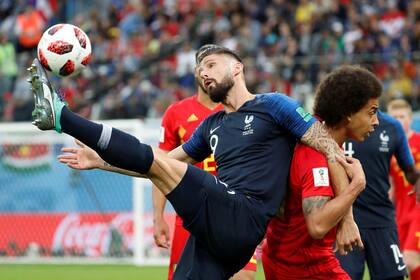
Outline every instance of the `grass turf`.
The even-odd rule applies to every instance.
[[[137,267],[130,265],[61,265],[39,264],[0,264],[0,279],[3,280],[121,280],[159,280],[166,279],[167,273],[167,266],[153,266]],[[259,264],[257,271],[257,275],[256,280],[264,280],[264,276],[262,266]],[[370,279],[367,273],[365,274],[364,280]]]
[[[166,268],[159,266],[136,267],[129,265],[59,265],[27,264],[23,265],[19,264],[14,265],[6,264],[2,264],[0,267],[0,278],[3,280],[120,280],[118,279],[129,280],[133,279],[140,280],[158,280],[165,279],[166,273]]]

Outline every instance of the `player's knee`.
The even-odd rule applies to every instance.
[[[171,158],[165,153],[157,149],[153,149],[153,162],[147,174],[154,184],[159,188],[162,193],[166,195],[179,185],[187,170],[188,164],[184,163]]]

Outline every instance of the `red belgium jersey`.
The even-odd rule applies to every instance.
[[[329,177],[327,160],[324,155],[309,147],[301,144],[297,144],[294,154],[291,166],[289,183],[289,187],[284,207],[284,211],[280,211],[279,215],[271,220],[267,231],[266,242],[263,248],[263,252],[269,258],[271,263],[276,266],[277,279],[299,279],[307,277],[312,280],[316,276],[321,274],[325,271],[338,271],[341,276],[336,278],[332,277],[331,279],[349,279],[340,266],[333,252],[333,246],[336,236],[336,227],[329,231],[323,239],[317,240],[313,239],[309,234],[302,207],[302,199],[314,196],[326,196],[333,197],[334,193],[332,187]],[[340,278],[343,273],[344,278]]]
[[[169,106],[164,115],[162,121],[159,148],[166,151],[171,151],[188,140],[201,122],[208,116],[213,113],[222,110],[224,105],[219,105],[213,111],[197,101],[197,95],[194,96],[184,99]],[[202,162],[196,164],[197,167],[214,174],[216,173],[216,163],[213,155],[211,155]],[[177,216],[177,223],[183,223]]]
[[[169,106],[164,115],[162,121],[159,148],[166,151],[170,151],[181,145],[187,141],[201,122],[208,116],[213,113],[223,109],[222,105],[217,106],[214,110],[212,110],[199,103],[196,95],[191,97],[184,99]],[[213,155],[211,156],[200,163],[196,164],[196,166],[211,173],[215,174],[216,170],[216,166]]]
[[[391,161],[390,175],[392,176],[395,188],[396,217],[398,225],[402,225],[420,217],[420,206],[416,202],[416,194],[410,195],[412,196],[407,195],[414,187],[405,179],[404,172],[400,168],[394,156]],[[408,140],[410,148],[416,163],[417,168],[420,168],[420,133],[414,132]]]

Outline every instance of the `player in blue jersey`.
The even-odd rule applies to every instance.
[[[362,279],[366,261],[372,279],[403,279],[407,273],[400,249],[396,223],[394,207],[388,196],[390,186],[389,175],[391,157],[395,156],[408,181],[413,184],[418,180],[419,174],[416,168],[403,127],[397,120],[382,112],[378,112],[379,125],[370,137],[361,143],[350,141],[345,144],[345,153],[360,160],[365,171],[367,185],[365,190],[357,199],[353,206],[354,218],[359,227],[362,239],[365,246],[365,251],[356,250],[343,257],[339,256],[340,263],[353,280]]]
[[[284,196],[292,154],[296,139],[321,151],[327,156],[331,173],[337,184],[348,184],[346,173],[336,159],[342,152],[321,123],[303,110],[297,102],[281,94],[274,93],[255,96],[246,89],[241,59],[229,49],[214,45],[202,49],[198,56],[198,74],[213,101],[223,103],[226,111],[213,114],[199,126],[189,141],[167,154],[143,144],[136,138],[106,125],[97,124],[72,113],[59,98],[48,81],[45,72],[36,59],[30,69],[30,81],[35,97],[34,124],[43,130],[53,129],[73,136],[97,152],[103,160],[99,164],[105,169],[135,176],[146,176],[164,193],[184,222],[184,226],[191,234],[177,268],[173,279],[227,279],[242,268],[249,260],[264,236],[269,219],[274,216]],[[200,162],[213,152],[218,166],[218,178],[187,163]],[[86,169],[98,166],[68,158],[67,162],[72,168]]]

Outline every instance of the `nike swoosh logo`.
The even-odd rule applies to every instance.
[[[398,270],[401,271],[405,269],[406,267],[405,263],[404,265],[398,265]]]
[[[227,193],[232,194],[232,195],[237,193],[234,192],[236,191],[230,190],[232,191],[227,191]]]
[[[220,125],[215,128],[213,129],[210,129],[210,134],[213,134],[219,127],[220,129]]]

